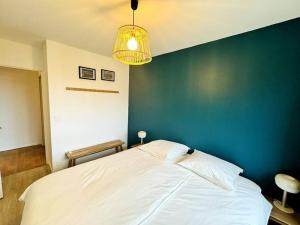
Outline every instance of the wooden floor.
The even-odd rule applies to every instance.
[[[35,168],[3,177],[3,188],[4,198],[0,200],[0,225],[20,225],[22,212],[24,204],[17,200],[27,187],[36,180],[50,173],[50,169],[47,165],[43,165],[45,166]]]
[[[26,147],[13,150],[6,151],[0,152],[0,169],[2,176],[6,176],[23,171],[34,168],[39,167],[46,164],[45,157],[45,150],[43,146],[39,145],[36,146]]]

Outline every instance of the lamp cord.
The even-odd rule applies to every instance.
[[[133,27],[135,24],[135,15],[134,11],[136,10],[132,10],[133,12]]]

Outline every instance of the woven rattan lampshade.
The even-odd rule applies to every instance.
[[[140,65],[151,62],[152,60],[151,54],[149,46],[148,33],[144,28],[134,25],[126,25],[119,28],[116,41],[114,47],[112,56],[119,61],[126,64],[133,65]]]

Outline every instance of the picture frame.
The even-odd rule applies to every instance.
[[[101,69],[101,80],[114,82],[115,80],[115,71],[105,70],[106,69]]]
[[[92,80],[96,80],[96,69],[80,66],[79,67],[79,78],[82,79]]]

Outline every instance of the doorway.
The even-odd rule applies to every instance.
[[[45,156],[42,109],[41,87],[40,76],[39,72],[5,67],[0,67],[0,169],[2,176],[7,176],[12,174],[44,165],[46,164]]]

